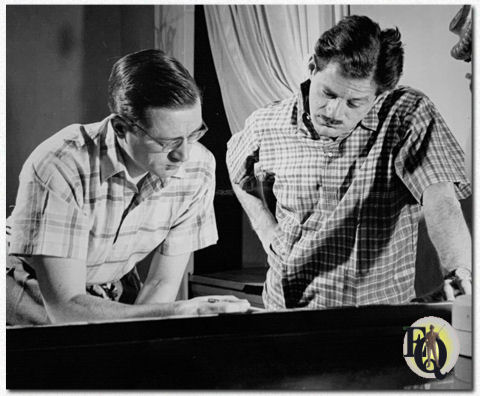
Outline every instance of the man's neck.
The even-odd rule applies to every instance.
[[[119,153],[122,159],[125,166],[126,176],[127,180],[128,180],[134,184],[140,189],[139,187],[142,183],[148,172],[139,166],[128,154],[124,148],[122,142],[119,140],[117,140],[119,149]]]

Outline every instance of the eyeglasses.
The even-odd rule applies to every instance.
[[[138,124],[132,121],[127,119],[132,125],[136,127],[140,130],[150,139],[156,143],[162,148],[160,152],[169,152],[178,149],[182,145],[185,138],[189,144],[193,143],[197,141],[203,137],[208,130],[208,128],[204,121],[202,121],[202,125],[197,129],[189,134],[188,136],[169,139],[160,139],[152,137],[145,129]]]

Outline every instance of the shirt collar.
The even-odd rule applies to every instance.
[[[123,157],[120,152],[113,127],[111,123],[111,116],[110,116],[107,123],[103,126],[103,130],[100,131],[101,136],[100,151],[100,178],[102,182],[123,171],[127,178],[128,172],[127,172]]]
[[[368,129],[372,131],[376,131],[379,123],[378,113],[382,103],[385,97],[385,94],[380,94],[375,100],[374,104],[370,110],[365,117],[361,120],[360,124],[363,128]]]
[[[300,91],[298,95],[297,106],[297,111],[295,119],[297,127],[296,132],[299,132],[306,136],[310,137],[318,141],[319,137],[311,121],[310,113],[309,108],[309,95],[310,81],[309,79],[300,84]]]
[[[114,115],[110,115],[100,122],[91,124],[85,124],[80,126],[80,132],[67,137],[66,140],[75,144],[80,147],[87,145],[94,140],[98,138],[100,169],[100,179],[102,182],[120,172],[125,171],[125,166],[122,158],[117,148],[115,135],[111,123],[111,119]]]

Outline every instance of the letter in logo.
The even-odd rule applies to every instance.
[[[423,336],[422,341],[426,334],[426,332],[425,327],[408,327],[407,330],[406,334],[407,340],[407,353],[403,355],[405,356],[403,357],[414,357],[414,353],[413,351],[414,345],[418,343],[420,338],[420,335],[418,335],[417,340],[414,340],[415,330],[420,330],[423,334]]]

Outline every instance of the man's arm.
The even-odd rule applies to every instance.
[[[181,301],[166,303],[139,305],[128,305],[87,295],[85,291],[86,271],[85,263],[80,260],[45,256],[34,256],[34,265],[40,288],[50,320],[54,323],[83,321],[110,320],[128,318],[151,317],[158,317],[180,315],[194,316],[224,312],[245,312],[249,307],[249,303],[245,300],[240,300],[230,296],[218,296],[210,302],[208,296],[185,301]]]
[[[469,277],[472,265],[471,260],[471,237],[463,216],[461,209],[460,204],[455,195],[453,183],[447,182],[445,183],[437,183],[432,185],[426,189],[423,195],[423,202],[425,219],[429,236],[438,254],[441,264],[445,270],[450,271],[457,270],[458,285],[462,293],[471,294],[471,281]],[[446,283],[445,288],[445,292],[447,299],[451,300],[455,297],[450,284]]]
[[[279,227],[275,218],[268,208],[267,203],[259,198],[258,181],[255,176],[255,166],[259,163],[260,143],[261,140],[257,126],[257,112],[253,112],[247,119],[243,130],[233,135],[227,144],[226,162],[233,190],[239,201],[246,213],[266,252],[269,252],[270,243],[272,242]]]
[[[265,251],[268,253],[269,247],[275,236],[279,228],[279,226],[275,218],[266,205],[260,198],[256,197],[244,190],[237,184],[232,181],[232,186],[233,190],[246,213],[252,225],[260,240]]]
[[[138,295],[135,304],[142,304],[172,302],[175,301],[185,269],[191,255],[190,253],[172,256],[163,255],[156,251],[151,261],[148,274],[143,286]]]

